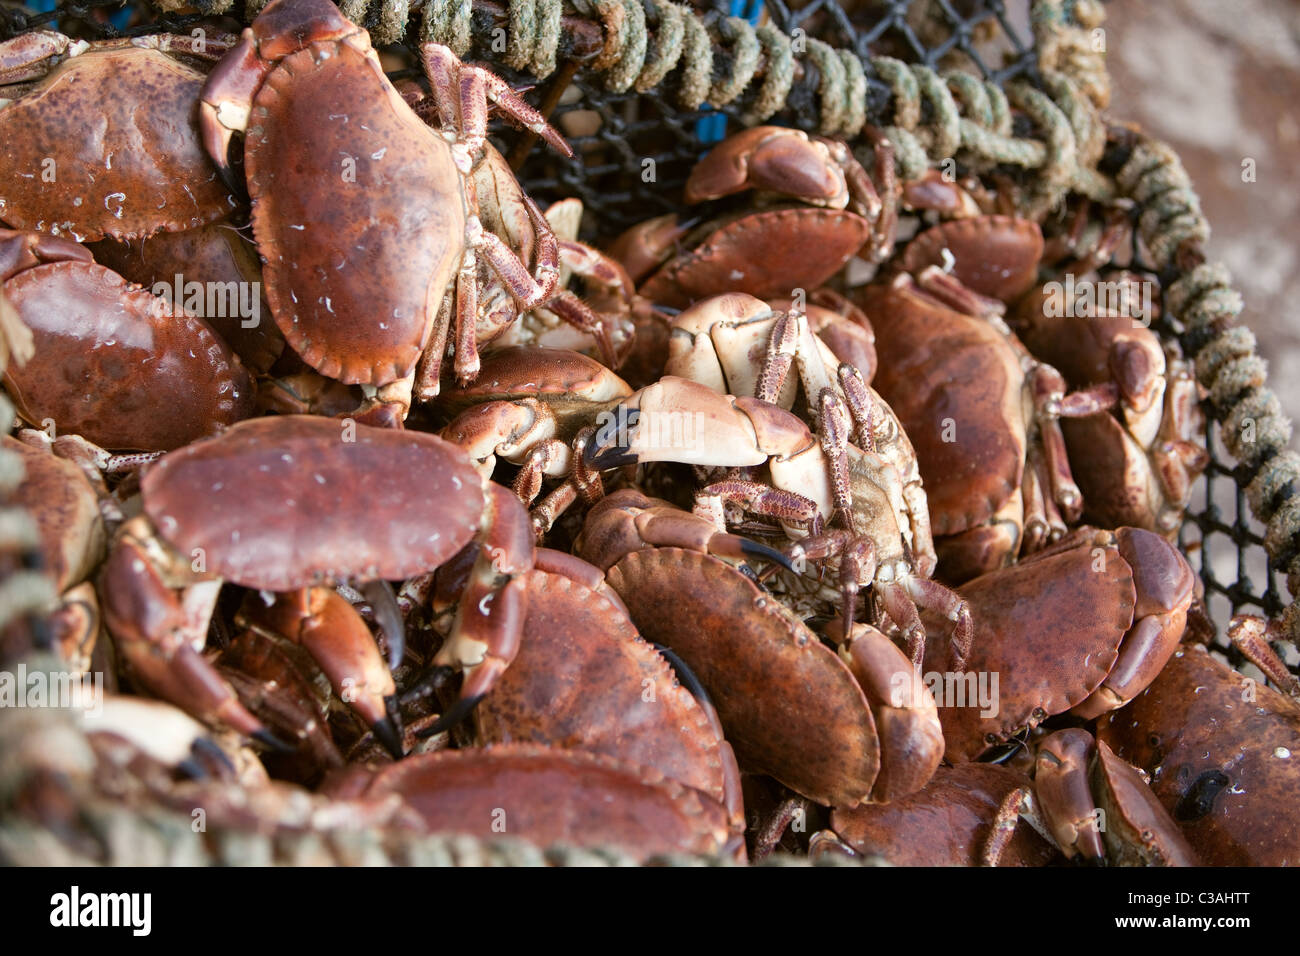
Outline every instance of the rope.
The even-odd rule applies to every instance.
[[[277,817],[274,801],[258,801],[260,820],[249,822],[249,809],[228,796],[239,785],[222,782],[189,782],[163,795],[132,773],[132,766],[101,763],[72,712],[63,707],[0,708],[0,831],[0,862],[10,865],[344,865],[609,867],[618,866],[736,866],[732,858],[681,853],[658,855],[645,861],[615,848],[589,848],[561,845],[542,849],[518,837],[484,839],[458,834],[422,834],[400,825],[369,825],[329,799],[294,789]],[[73,806],[78,811],[57,828],[25,815],[33,787],[39,788],[42,806]],[[877,860],[775,858],[764,860],[762,865],[784,866],[877,864]],[[67,667],[58,657],[46,654],[27,658],[27,673],[56,673]],[[206,809],[205,825],[199,833],[186,806]],[[54,800],[50,788],[57,787],[66,800]]]
[[[1093,0],[1035,0],[1033,25],[1041,46],[1045,92],[1020,83],[1011,99],[1037,126],[1042,139],[1012,136],[1009,102],[997,85],[957,71],[941,76],[929,67],[882,56],[862,60],[855,52],[802,36],[798,54],[791,38],[770,24],[754,27],[741,17],[723,17],[711,29],[690,5],[655,0],[567,0],[575,12],[601,22],[605,45],[586,71],[599,75],[610,92],[649,92],[676,76],[678,105],[687,110],[723,106],[750,97],[740,117],[747,126],[764,122],[782,110],[799,72],[816,76],[818,114],[810,123],[820,134],[854,142],[872,122],[895,144],[900,174],[905,181],[920,177],[930,166],[959,155],[976,172],[1005,163],[1040,172],[1041,186],[1029,196],[1025,214],[1040,219],[1071,189],[1103,202],[1114,197],[1113,184],[1094,169],[1105,142],[1105,128],[1097,112],[1109,97],[1103,57],[1093,49],[1092,30],[1102,13]],[[505,52],[492,51],[505,65],[544,80],[555,72],[562,38],[563,0],[508,0]],[[445,44],[461,57],[472,53],[474,0],[414,0],[423,8],[419,39]],[[345,16],[368,27],[376,45],[400,41],[412,11],[412,0],[338,0]],[[886,115],[873,115],[868,103],[868,78],[879,78],[893,93]],[[265,0],[248,0],[244,9],[249,20],[262,10]],[[175,0],[150,0],[164,10]]]

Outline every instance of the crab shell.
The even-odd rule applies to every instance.
[[[269,307],[261,297],[262,280],[260,263],[254,247],[226,220],[182,231],[160,233],[148,238],[121,242],[107,239],[95,244],[91,249],[97,261],[115,271],[128,280],[149,289],[160,283],[173,290],[178,275],[183,283],[198,282],[206,289],[237,290],[242,283],[259,296],[257,323],[246,327],[245,322],[254,317],[237,315],[237,310],[229,307],[230,297],[217,300],[215,312],[231,312],[227,315],[206,315],[206,298],[202,309],[187,309],[205,320],[255,374],[265,374],[284,350],[284,340],[271,315]]]
[[[1042,232],[1036,222],[999,215],[987,215],[947,222],[922,232],[907,245],[899,264],[902,270],[916,275],[930,265],[942,266],[968,288],[982,295],[1012,303],[1030,289],[1035,281],[1044,246]]]
[[[721,292],[744,292],[759,298],[790,296],[796,289],[814,290],[825,284],[864,244],[870,236],[870,224],[863,217],[845,210],[814,207],[789,207],[748,213],[715,227],[706,237],[658,269],[637,289],[640,296],[656,303],[679,308]]]
[[[245,174],[253,205],[252,220],[272,312],[289,345],[316,371],[349,384],[385,385],[411,374],[427,342],[444,293],[461,259],[468,213],[464,186],[449,143],[421,120],[387,79],[365,31],[358,28],[341,40],[312,41],[311,30],[296,22],[292,5],[279,4],[256,20],[250,29],[258,45],[250,56],[272,66],[256,91],[244,143]],[[222,80],[242,69],[235,50],[213,70],[212,80]],[[309,25],[328,32],[341,24],[314,20]]]
[[[1183,632],[1194,578],[1183,557],[1161,537],[1135,528],[1113,532],[1080,533],[1015,565],[974,579],[959,589],[969,605],[976,629],[966,675],[999,675],[993,714],[983,715],[977,702],[948,697],[939,708],[949,761],[975,760],[988,748],[1071,708],[1077,716],[1092,718],[1117,707],[1153,678],[1175,650]],[[943,672],[943,664],[927,649],[926,672]]]
[[[243,421],[220,436],[173,452],[149,468],[140,481],[145,513],[169,546],[188,559],[202,553],[208,574],[250,588],[281,592],[343,579],[402,580],[429,571],[451,558],[475,536],[484,508],[483,484],[463,451],[431,434],[373,428],[344,421],[306,416],[277,416]]]
[[[1118,756],[1151,774],[1151,790],[1178,823],[1191,846],[1206,866],[1285,866],[1300,863],[1300,819],[1295,798],[1300,785],[1300,704],[1228,667],[1198,645],[1182,645],[1150,687],[1123,708],[1099,722],[1098,739],[1112,747]]]
[[[196,125],[197,102],[205,77],[193,68],[157,50],[105,44],[66,59],[26,93],[0,109],[0,168],[7,170],[0,187],[0,218],[12,226],[92,241],[108,236],[118,239],[139,238],[163,230],[185,230],[228,215],[234,203],[203,148]],[[46,176],[49,159],[55,160],[53,183]]]
[[[1025,411],[1022,405],[1023,371],[1012,347],[991,323],[956,312],[914,289],[895,283],[864,288],[860,303],[875,328],[880,365],[873,384],[900,421],[915,450],[930,509],[934,536],[957,535],[983,524],[996,515],[1021,486],[1026,453]]]
[[[11,494],[9,502],[32,516],[37,526],[44,569],[53,578],[56,588],[61,592],[86,579],[104,556],[107,542],[106,531],[98,506],[98,494],[79,466],[73,462],[9,436],[3,436],[3,450],[19,455],[23,462],[23,481]]]
[[[638,633],[624,611],[580,583],[565,576],[534,570],[525,577],[528,599],[519,653],[496,687],[475,711],[480,737],[486,743],[525,742],[580,749],[655,769],[729,807],[734,820],[743,828],[739,773],[734,757],[711,716],[677,680],[672,667]]]
[[[525,839],[542,848],[560,844],[583,847],[616,847],[643,860],[665,853],[732,854],[743,860],[744,842],[731,834],[724,808],[705,796],[656,772],[602,755],[523,744],[510,744],[481,749],[451,750],[410,757],[378,773],[366,793],[371,799],[397,793],[421,816],[429,832],[463,833],[486,838],[506,836]]]
[[[991,835],[1000,804],[1015,788],[1029,785],[1029,779],[1017,771],[995,764],[967,763],[939,768],[924,789],[884,805],[864,805],[852,809],[836,808],[831,814],[831,829],[858,854],[878,854],[897,866],[979,866],[982,850]],[[1027,825],[1019,825],[998,861],[1000,866],[1043,866],[1057,857],[1055,849]]]
[[[630,552],[607,573],[607,579],[623,599],[642,635],[677,652],[708,690],[742,767],[771,775],[812,800],[833,806],[854,806],[865,800],[890,800],[923,786],[942,756],[932,709],[895,707],[889,695],[891,681],[878,666],[882,661],[900,675],[913,672],[907,658],[883,637],[884,647],[865,641],[852,663],[868,667],[876,679],[862,680],[787,609],[726,563],[705,554],[676,548],[654,548]]]
[[[253,388],[244,366],[206,323],[93,262],[87,249],[66,241],[0,230],[0,238],[36,245],[40,251],[19,253],[32,264],[4,282],[4,292],[34,336],[35,356],[23,366],[10,366],[3,380],[23,419],[38,425],[51,418],[61,433],[76,433],[106,450],[166,451],[210,435],[253,412]],[[56,261],[40,261],[48,250]]]

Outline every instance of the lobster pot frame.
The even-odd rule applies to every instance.
[[[1134,229],[1128,265],[1158,278],[1165,299],[1156,326],[1163,339],[1177,340],[1205,391],[1210,465],[1196,487],[1178,540],[1201,579],[1217,648],[1237,667],[1244,659],[1221,635],[1232,614],[1257,613],[1279,620],[1277,650],[1296,673],[1300,613],[1288,594],[1300,594],[1300,457],[1288,448],[1292,426],[1280,411],[1227,271],[1203,254],[1210,230],[1179,159],[1169,147],[1115,121],[1104,57],[1101,5],[1090,0],[693,0],[340,0],[345,15],[368,29],[393,76],[419,74],[413,50],[422,39],[444,43],[465,59],[482,62],[520,88],[568,136],[576,157],[567,161],[538,148],[533,135],[500,125],[493,132],[527,192],[543,202],[573,195],[584,202],[583,238],[600,243],[649,216],[678,211],[689,167],[723,134],[757,122],[785,125],[845,140],[868,156],[864,129],[876,127],[893,141],[904,181],[932,168],[1014,185],[1021,215],[1047,222],[1072,194],[1128,210]],[[240,835],[191,841],[187,819],[156,808],[130,810],[88,795],[85,817],[98,840],[98,857],[116,862],[312,860],[472,863],[619,863],[621,855],[458,840],[404,841],[372,829],[331,840],[270,846]],[[42,9],[0,6],[0,40],[40,27],[93,39],[204,28],[236,31],[260,11],[264,0],[68,0]],[[19,743],[37,733],[67,739],[76,734],[54,712],[18,717],[0,712],[0,806],[26,770]],[[26,614],[35,626],[52,597],[48,582],[34,571],[17,571],[0,588],[1,624]],[[77,860],[37,831],[1,830],[0,856]],[[0,478],[10,488],[20,477],[6,460]]]

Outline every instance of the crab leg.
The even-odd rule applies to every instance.
[[[515,495],[504,487],[488,482],[483,522],[479,538],[481,547],[461,597],[450,634],[434,660],[435,666],[461,668],[465,674],[458,702],[421,735],[431,736],[461,721],[491,689],[517,654],[526,610],[526,586],[523,575],[532,568],[535,559],[533,527],[526,509]]]
[[[209,725],[230,727],[243,735],[278,748],[284,747],[240,702],[231,687],[193,646],[197,637],[200,644],[206,635],[206,624],[220,586],[218,581],[202,582],[178,596],[157,571],[142,543],[127,535],[111,550],[102,573],[104,618],[119,651],[141,684],[153,693]]]
[[[524,101],[504,80],[481,68],[463,64],[449,48],[435,43],[422,43],[420,47],[421,58],[444,123],[458,111],[464,146],[471,156],[477,155],[486,140],[487,112],[489,100],[499,108],[505,116],[536,134],[564,156],[572,158],[573,152],[561,135],[547,123],[544,117]]]

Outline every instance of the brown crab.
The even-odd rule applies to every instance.
[[[1030,786],[1030,779],[1022,773],[997,764],[967,763],[939,767],[924,788],[887,804],[864,804],[855,808],[836,808],[831,815],[829,830],[813,835],[809,854],[844,853],[850,855],[879,855],[895,866],[1042,866],[1059,857],[1053,846],[1029,826],[1018,826],[1017,815],[1002,810],[1010,797]]]
[[[16,228],[37,230],[82,241],[140,238],[162,230],[184,230],[220,219],[232,210],[234,202],[202,148],[196,124],[195,108],[204,75],[175,55],[197,62],[222,56],[234,38],[222,35],[180,37],[160,35],[89,43],[49,31],[31,31],[0,44],[0,140],[0,164],[7,172],[0,186],[0,219]]]
[[[84,245],[40,233],[0,229],[0,281],[22,322],[32,330],[36,352],[28,363],[8,369],[3,380],[23,420],[44,427],[48,420],[59,433],[76,434],[108,450],[167,451],[212,434],[253,412],[252,383],[242,363],[204,321],[125,281],[106,267],[96,264]]]
[[[464,382],[477,375],[478,261],[486,260],[522,311],[550,299],[558,278],[556,243],[546,221],[530,198],[522,201],[540,240],[532,272],[479,218],[473,170],[485,146],[488,99],[567,156],[571,151],[555,131],[494,74],[462,64],[445,46],[422,43],[421,54],[443,130],[431,130],[387,79],[366,33],[326,0],[272,0],[210,75],[201,95],[201,126],[208,151],[224,174],[230,176],[229,149],[234,133],[244,132],[243,154],[255,236],[263,262],[267,294],[274,317],[289,344],[310,366],[330,377],[379,389],[377,400],[407,410],[417,363],[430,344],[440,358],[454,311],[456,374]]]
[[[141,480],[143,513],[120,530],[100,579],[105,618],[123,656],[145,686],[205,721],[224,723],[250,736],[264,730],[200,654],[222,581],[269,593],[255,624],[307,648],[337,691],[393,750],[401,749],[388,710],[394,682],[363,619],[329,584],[400,580],[430,571],[477,538],[485,545],[464,589],[458,616],[438,662],[467,670],[458,717],[489,689],[517,651],[525,597],[517,576],[531,566],[533,545],[526,514],[509,491],[481,480],[464,454],[435,436],[394,431],[309,416],[279,416],[246,421],[217,437],[173,452],[148,469]],[[381,617],[392,666],[402,659],[403,627],[395,604],[380,586],[366,591],[391,612]]]
[[[510,744],[413,756],[378,773],[365,792],[370,800],[396,793],[419,814],[429,832],[462,833],[485,837],[518,837],[544,848],[557,844],[592,848],[614,846],[642,860],[672,852],[731,856],[743,862],[744,840],[732,832],[725,809],[712,799],[653,770],[601,755],[528,744]]]
[[[1199,388],[1176,343],[1164,346],[1149,325],[1155,306],[1150,300],[1154,281],[1127,272],[1108,275],[1064,273],[1069,281],[1051,280],[1022,298],[1010,321],[1030,351],[1062,372],[1071,389],[1115,383],[1119,399],[1116,408],[1062,421],[1062,430],[1090,521],[1110,527],[1128,525],[1174,535],[1190,500],[1192,484],[1208,464]]]
[[[811,136],[794,129],[763,126],[744,130],[723,141],[695,166],[686,185],[685,202],[695,204],[751,190],[759,191],[759,201],[737,214],[718,216],[697,227],[679,226],[677,217],[661,217],[633,227],[613,243],[610,253],[623,262],[645,298],[670,307],[684,307],[698,299],[728,291],[743,292],[762,298],[790,295],[795,288],[817,289],[865,246],[882,254],[892,247],[892,228],[872,181],[844,143]]]
[[[834,810],[830,830],[814,837],[810,850],[815,854],[837,851],[855,854],[881,854],[894,865],[1041,866],[1057,858],[1053,845],[1067,858],[1122,865],[1196,866],[1196,855],[1139,772],[1082,729],[1066,729],[1050,735],[1038,744],[1034,780],[1015,770],[995,764],[967,763],[941,768],[926,788],[893,804]]]
[[[949,761],[971,760],[1065,710],[1088,720],[1124,705],[1148,686],[1178,647],[1194,592],[1194,575],[1183,556],[1158,534],[1124,527],[1113,532],[1083,528],[1013,566],[971,580],[958,589],[970,607],[975,631],[966,675],[954,675],[957,681],[997,675],[998,684],[991,709],[973,705],[969,685],[945,693],[939,707]],[[924,671],[945,674],[944,659],[931,655]]]
[[[89,247],[97,262],[110,268],[129,281],[157,293],[165,290],[172,303],[205,320],[254,375],[265,375],[284,351],[284,340],[261,293],[262,275],[255,248],[228,219],[178,232],[165,232],[143,239],[124,241],[105,239]]]
[[[580,749],[660,771],[666,777],[692,787],[726,807],[738,833],[743,827],[744,816],[739,770],[708,697],[692,693],[693,677],[640,637],[617,593],[603,586],[603,572],[567,554],[561,572],[534,569],[522,577],[528,598],[519,652],[490,695],[475,709],[476,739],[483,743],[530,743]],[[539,548],[539,561],[554,568],[551,553]],[[603,595],[582,582],[602,586]]]
[[[1235,671],[1199,645],[1182,645],[1147,689],[1122,709],[1111,713],[1098,724],[1098,739],[1113,748],[1117,755],[1149,773],[1154,794],[1179,824],[1189,842],[1206,866],[1286,866],[1300,861],[1300,820],[1293,797],[1300,780],[1297,758],[1300,753],[1300,703]]]
[[[711,522],[629,488],[610,494],[590,511],[575,550],[607,573],[607,580],[622,598],[643,637],[669,647],[682,658],[708,691],[743,768],[770,775],[817,802],[838,806],[896,799],[924,785],[942,758],[941,733],[929,694],[910,695],[912,665],[893,643],[873,628],[857,625],[837,656],[773,595],[767,594],[730,564],[751,559],[782,560],[778,552],[715,529]]]
[[[697,510],[713,518],[716,530],[723,530],[723,500],[778,521],[786,537],[793,538],[791,557],[818,562],[839,559],[832,583],[810,578],[800,586],[816,599],[840,600],[847,634],[860,589],[871,587],[875,623],[901,632],[916,664],[924,653],[926,633],[916,609],[927,606],[947,620],[945,650],[959,670],[970,647],[970,615],[961,597],[929,578],[924,501],[909,493],[904,475],[910,463],[902,430],[883,413],[883,402],[873,406],[867,388],[851,370],[837,378],[848,391],[860,386],[861,399],[853,423],[862,446],[851,444],[848,418],[829,384],[820,388],[823,427],[819,439],[799,417],[769,402],[720,393],[695,381],[671,376],[636,392],[612,410],[581,450],[587,468],[599,470],[636,463],[662,461],[725,469],[767,468],[759,480],[743,477],[722,478],[697,492]],[[843,527],[825,528],[833,515],[842,515]],[[875,421],[885,423],[878,436]]]
[[[1043,243],[1034,223],[991,217],[948,223],[938,230],[958,227],[990,237],[987,257],[949,274],[936,265],[925,265],[915,278],[906,271],[863,289],[858,300],[873,323],[881,363],[875,385],[900,419],[916,450],[930,505],[941,576],[957,582],[998,568],[1060,536],[1080,515],[1084,501],[1072,474],[1059,420],[1093,414],[1115,403],[1113,384],[1067,394],[1063,377],[1054,368],[1033,358],[1002,320],[1004,302],[965,286],[961,277],[972,278],[980,288],[1016,298],[1032,275]],[[902,263],[927,261],[908,251]]]

